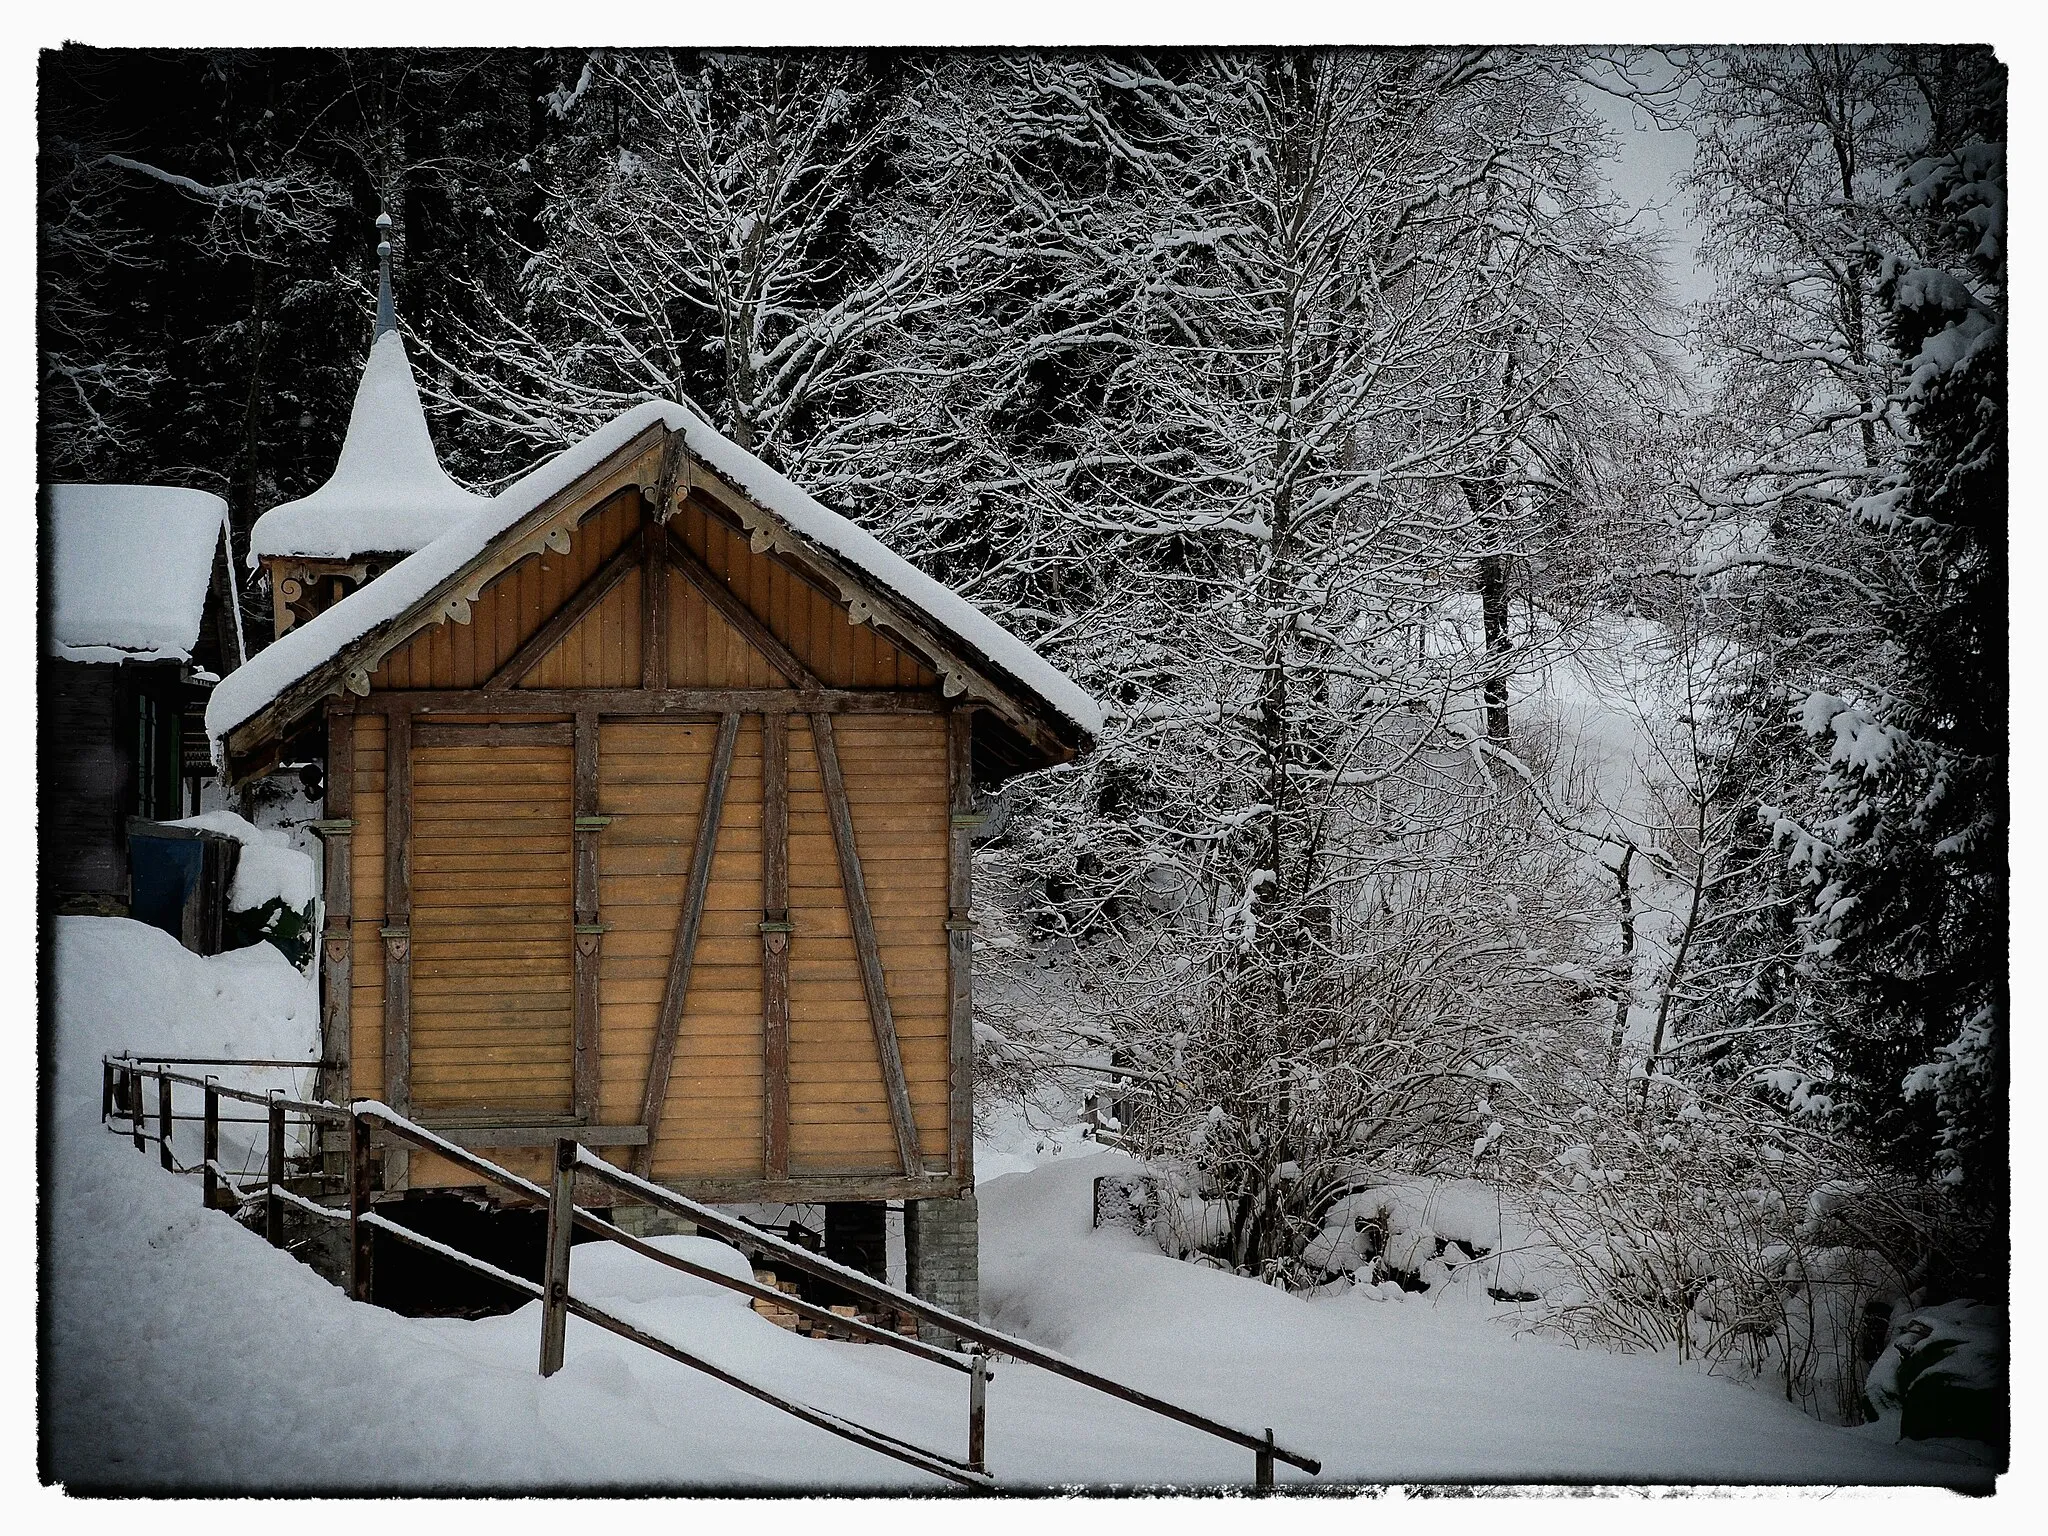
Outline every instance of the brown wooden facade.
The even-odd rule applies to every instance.
[[[265,744],[324,716],[328,798],[322,1026],[339,1093],[372,1098],[533,1172],[564,1127],[617,1162],[701,1199],[868,1200],[953,1194],[971,1187],[970,785],[1073,752],[922,627],[771,526],[659,431],[608,461],[498,540],[494,557],[407,620],[368,638],[343,686],[319,677],[228,740],[230,759],[259,769]],[[455,1168],[423,1155],[386,1167],[387,1189],[461,1184]]]

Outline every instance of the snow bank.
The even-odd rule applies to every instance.
[[[1362,1286],[1308,1299],[1235,1275],[1171,1259],[1138,1233],[1089,1227],[1094,1178],[1141,1173],[1135,1158],[1106,1153],[1063,1159],[980,1186],[982,1309],[990,1324],[1027,1335],[1099,1370],[1229,1422],[1273,1425],[1280,1440],[1323,1458],[1322,1484],[1397,1481],[1928,1483],[1987,1489],[1991,1473],[1956,1445],[1898,1446],[1882,1427],[1838,1428],[1822,1424],[1770,1393],[1664,1356],[1610,1354],[1514,1333],[1505,1306],[1494,1316],[1416,1295],[1391,1306]],[[1237,1450],[1184,1430],[1171,1464],[1239,1482],[1246,1476]],[[1484,1236],[1490,1224],[1477,1199],[1451,1193],[1428,1206],[1434,1222]],[[1086,1483],[1100,1461],[1090,1446],[1048,1447],[1038,1464],[1047,1472]],[[991,1425],[1006,1412],[1000,1383],[991,1390]],[[1125,1421],[1102,1411],[1104,1432]]]
[[[314,901],[319,886],[312,858],[292,846],[292,834],[283,830],[259,827],[232,812],[216,809],[170,823],[175,826],[214,831],[234,838],[241,846],[229,899],[231,911],[257,911],[274,899],[295,912],[302,911]]]
[[[572,1291],[579,1297],[597,1304],[620,1302],[643,1304],[679,1297],[702,1297],[748,1306],[748,1298],[738,1292],[659,1265],[612,1241],[598,1241],[576,1245],[571,1261]],[[743,1280],[752,1280],[752,1266],[747,1257],[726,1243],[704,1237],[667,1235],[644,1239],[651,1246],[705,1268]]]
[[[667,402],[651,402],[632,408],[520,479],[425,547],[304,625],[293,628],[215,688],[207,710],[207,730],[216,741],[259,711],[285,689],[336,656],[353,642],[406,611],[453,580],[502,533],[656,423],[684,433],[687,448],[787,528],[839,555],[1037,695],[1087,734],[1100,733],[1101,709],[1088,694],[993,619],[683,410]]]
[[[59,919],[55,927],[54,1062],[39,1433],[47,1472],[72,1489],[268,1492],[694,1488],[937,1491],[938,1480],[797,1422],[702,1375],[571,1318],[563,1371],[537,1376],[538,1306],[478,1320],[411,1319],[359,1304],[222,1213],[200,1210],[196,1181],[171,1175],[97,1123],[98,1051],[109,1046],[231,1050],[311,1048],[313,988],[266,948],[201,960],[148,926],[112,919]],[[982,1185],[982,1276],[987,1317],[1120,1378],[1232,1423],[1272,1424],[1282,1439],[1325,1459],[1323,1485],[1392,1480],[1757,1480],[1819,1483],[1928,1482],[1987,1488],[1990,1474],[1949,1447],[1895,1447],[1884,1434],[1827,1428],[1775,1398],[1660,1358],[1614,1356],[1515,1337],[1460,1308],[1361,1305],[1352,1295],[1315,1301],[1166,1258],[1137,1234],[1089,1229],[1092,1179],[1139,1165],[1109,1154],[1070,1158]],[[599,1243],[574,1249],[571,1289],[712,1362],[787,1395],[957,1456],[965,1429],[960,1377],[888,1348],[808,1340],[770,1324],[733,1296]],[[989,1390],[988,1455],[997,1478],[1015,1487],[1246,1483],[1249,1453],[1028,1367],[999,1362]],[[738,1256],[698,1238],[656,1241],[740,1273]]]
[[[417,551],[484,509],[490,500],[459,487],[443,470],[432,444],[414,377],[399,333],[394,329],[374,341],[356,394],[342,450],[333,476],[310,496],[269,509],[252,529],[247,563],[253,570],[261,557],[284,556],[345,560],[361,554]]]
[[[58,917],[53,926],[57,1064],[60,1091],[79,1086],[75,1107],[89,1109],[97,1132],[100,1056],[109,1051],[133,1050],[181,1055],[316,1060],[319,1053],[317,985],[267,944],[204,958],[187,951],[174,937],[149,925],[122,918]]]
[[[51,549],[48,654],[64,659],[98,662],[189,659],[197,634],[228,508],[219,497],[197,490],[167,486],[60,484],[48,486],[47,503]]]

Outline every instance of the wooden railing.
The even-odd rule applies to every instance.
[[[530,1181],[369,1099],[345,1107],[235,1087],[171,1070],[175,1066],[312,1069],[322,1063],[107,1055],[103,1061],[102,1120],[127,1119],[138,1150],[157,1140],[165,1169],[202,1173],[209,1206],[225,1185],[237,1206],[262,1201],[267,1240],[283,1247],[285,1206],[349,1227],[348,1291],[355,1300],[368,1301],[372,1233],[412,1245],[542,1303],[539,1371],[548,1377],[564,1364],[567,1317],[574,1316],[735,1388],[813,1426],[976,1491],[995,1489],[986,1467],[986,1392],[992,1355],[1006,1356],[1253,1451],[1255,1487],[1272,1488],[1276,1461],[1318,1474],[1320,1461],[1277,1444],[1271,1427],[1261,1434],[1223,1423],[1114,1380],[1019,1337],[984,1326],[603,1161],[570,1137],[558,1139],[550,1185]],[[910,1354],[969,1377],[967,1456],[956,1458],[782,1396],[572,1295],[568,1284],[576,1227],[676,1271]],[[543,1280],[537,1284],[396,1223],[373,1209],[372,1145],[399,1143],[444,1158],[490,1185],[546,1207],[548,1217]],[[741,1250],[928,1324],[972,1347],[951,1351],[667,1252],[575,1202],[577,1179],[669,1213]],[[288,1189],[286,1126],[292,1118],[347,1128],[346,1209],[325,1205]],[[219,1113],[222,1100],[263,1105],[267,1130],[265,1179],[260,1191],[240,1186],[219,1162],[219,1124],[238,1122]],[[201,1121],[203,1153],[200,1163],[180,1168],[172,1152],[176,1121]],[[204,1112],[197,1117],[172,1113],[177,1085],[204,1091]],[[144,1083],[154,1079],[157,1131],[149,1135]]]

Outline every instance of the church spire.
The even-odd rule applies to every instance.
[[[484,506],[487,500],[458,486],[442,468],[431,439],[417,385],[396,320],[391,280],[390,216],[382,212],[377,216],[379,273],[377,313],[371,346],[357,389],[338,462],[328,481],[308,496],[272,508],[257,520],[251,534],[251,562],[275,559],[324,562],[391,559],[419,549]]]
[[[396,331],[395,305],[391,283],[391,253],[390,232],[393,221],[387,212],[380,211],[375,222],[379,235],[377,250],[379,261],[379,293],[373,342],[388,332]]]

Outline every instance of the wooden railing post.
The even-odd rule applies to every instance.
[[[282,1200],[279,1193],[285,1178],[285,1114],[280,1091],[272,1090],[268,1107],[268,1136],[267,1179],[265,1199],[265,1237],[273,1247],[283,1248],[285,1244]]]
[[[144,1112],[141,1074],[139,1068],[131,1066],[128,1070],[126,1103],[131,1125],[134,1147],[139,1152],[146,1149],[145,1116]]]
[[[212,1210],[219,1204],[217,1167],[219,1151],[219,1093],[210,1074],[204,1093],[203,1148],[203,1209]]]
[[[969,1389],[969,1410],[967,1464],[975,1472],[986,1472],[985,1426],[986,1422],[986,1385],[989,1377],[986,1352],[977,1348],[973,1353]]]
[[[356,1301],[369,1302],[371,1286],[372,1227],[364,1218],[369,1214],[373,1187],[370,1154],[371,1139],[368,1122],[359,1115],[351,1114],[349,1122],[350,1230],[350,1295]]]
[[[103,1125],[108,1123],[112,1116],[114,1106],[115,1070],[111,1062],[103,1058],[102,1065],[102,1096],[101,1113]]]
[[[160,1068],[157,1075],[157,1092],[159,1135],[160,1165],[164,1170],[174,1170],[172,1119],[172,1086],[167,1069]]]
[[[1264,1446],[1255,1452],[1255,1487],[1262,1491],[1270,1491],[1274,1486],[1275,1463],[1274,1452],[1275,1437],[1272,1427],[1266,1427],[1264,1433]]]
[[[569,1272],[574,1225],[574,1175],[579,1153],[578,1144],[571,1138],[559,1138],[556,1144],[555,1168],[549,1196],[546,1252],[543,1282],[543,1307],[539,1371],[543,1377],[550,1376],[562,1367],[565,1349]]]

